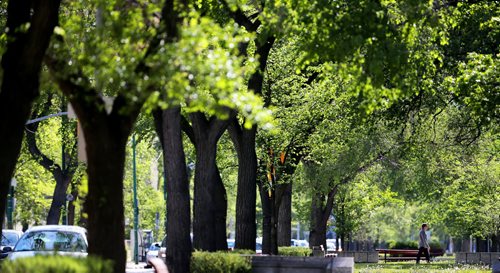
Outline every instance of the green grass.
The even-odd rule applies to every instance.
[[[383,262],[376,264],[355,264],[355,273],[456,273],[491,273],[491,269],[487,266],[473,265],[459,265],[452,262],[446,261],[433,262],[429,264],[425,263],[426,262],[416,265],[414,261],[410,262],[389,262],[384,264]]]

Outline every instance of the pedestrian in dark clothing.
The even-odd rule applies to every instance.
[[[418,251],[416,263],[419,264],[420,260],[421,254],[424,254],[428,263],[430,262],[430,247],[428,242],[427,237],[426,231],[428,230],[428,225],[424,223],[423,225],[422,223],[422,227],[419,234],[419,251]]]

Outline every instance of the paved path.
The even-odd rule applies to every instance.
[[[146,264],[147,263],[140,263],[136,264],[132,262],[128,262],[126,265],[126,273],[154,273],[154,270],[151,268],[145,268]]]

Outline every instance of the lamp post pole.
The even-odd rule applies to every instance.
[[[137,187],[136,166],[136,149],[135,134],[133,134],[132,139],[133,172],[133,187],[134,219],[134,260],[135,264],[138,264],[139,260],[138,245],[138,210],[137,191]]]
[[[14,193],[16,184],[16,180],[14,179],[11,180],[11,185],[9,191],[8,199],[7,204],[7,228],[9,229],[13,229],[13,220],[14,200]]]

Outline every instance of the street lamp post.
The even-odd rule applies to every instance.
[[[15,187],[17,183],[18,182],[14,179],[11,180],[11,185],[9,191],[8,199],[7,204],[7,228],[9,229],[13,229],[13,221],[14,201],[14,197]]]
[[[138,245],[138,210],[137,191],[137,187],[136,166],[136,148],[135,133],[132,137],[132,141],[133,171],[133,192],[134,214],[134,260],[135,264],[138,264],[139,260]]]

